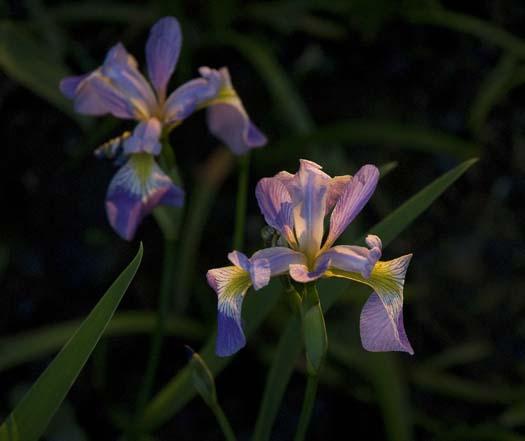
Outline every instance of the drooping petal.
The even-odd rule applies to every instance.
[[[403,313],[402,308],[394,319],[389,315],[389,312],[379,295],[375,293],[372,293],[362,309],[360,320],[360,331],[362,344],[365,349],[372,352],[401,351],[413,354],[414,352],[405,332],[403,320]]]
[[[231,149],[233,153],[240,155],[245,153],[251,149],[264,146],[267,142],[267,138],[251,121],[240,99],[232,86],[229,73],[225,67],[220,70],[222,78],[222,84],[217,96],[208,103],[207,120],[209,129],[212,134],[218,138]]]
[[[164,106],[164,120],[166,124],[174,124],[185,119],[198,109],[206,102],[214,98],[218,93],[220,89],[222,81],[222,77],[219,71],[205,67],[202,67],[198,70],[202,77],[191,80],[177,88],[168,98]]]
[[[129,54],[120,42],[109,51],[109,52],[100,70],[102,76],[109,80],[110,84],[121,93],[122,96],[126,98],[134,110],[134,114],[137,119],[144,119],[155,114],[157,107],[157,101],[154,93],[149,84],[138,69],[135,59]]]
[[[369,278],[372,271],[375,265],[381,256],[381,242],[377,236],[368,236],[367,239],[370,249],[365,247],[345,245],[335,246],[326,251],[322,254],[322,258],[330,260],[329,267],[348,272],[360,273],[365,278]]]
[[[146,121],[143,121],[139,123],[133,132],[132,136],[124,140],[123,145],[125,154],[142,153],[149,153],[153,155],[159,155],[161,151],[161,144],[159,140],[161,133],[162,127],[159,121],[155,118],[151,118]]]
[[[179,57],[182,41],[182,36],[179,23],[174,17],[164,17],[155,23],[150,32],[146,47],[146,56],[148,72],[149,77],[160,99],[164,99],[167,85],[176,66]]]
[[[293,228],[293,209],[290,195],[287,189],[280,179],[275,178],[264,178],[259,181],[256,187],[255,193],[261,211],[265,219],[266,223],[280,232],[291,246],[296,246],[297,242],[294,235]]]
[[[286,184],[292,200],[294,225],[295,233],[298,243],[299,249],[308,256],[309,259],[313,260],[320,249],[324,230],[324,219],[326,211],[326,202],[329,185],[331,178],[325,173],[321,171],[321,166],[308,160],[300,159],[300,168],[293,178]]]
[[[361,331],[361,337],[364,348],[370,351],[404,351],[412,354],[413,350],[405,334],[402,314],[403,302],[403,291],[405,276],[412,255],[410,254],[388,261],[378,261],[375,265],[369,278],[364,278],[360,273],[344,271],[340,269],[331,268],[326,272],[326,276],[340,277],[360,282],[371,286],[375,291],[366,303],[361,315],[360,327]]]
[[[216,344],[216,354],[223,357],[228,356],[233,354],[246,345],[246,339],[242,327],[242,303],[245,295],[251,284],[250,276],[248,272],[236,266],[227,267],[212,269],[207,272],[207,279],[210,286],[214,289],[218,296],[218,330]]]
[[[344,191],[337,201],[336,205],[332,213],[330,221],[330,231],[322,249],[327,249],[332,246],[336,240],[362,209],[371,197],[376,187],[379,177],[379,172],[376,166],[370,165],[365,165],[357,172],[347,184]]]
[[[140,221],[158,205],[182,206],[184,198],[184,191],[173,184],[171,180],[160,168],[156,163],[152,155],[146,154],[135,154],[120,168],[110,183],[106,198],[106,209],[108,218],[111,225],[120,236],[127,240],[132,240]]]

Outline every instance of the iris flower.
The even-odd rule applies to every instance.
[[[179,24],[173,16],[160,19],[152,28],[146,46],[146,59],[149,81],[140,73],[136,59],[119,43],[110,49],[102,65],[93,71],[83,75],[64,78],[60,84],[61,91],[68,98],[73,100],[75,109],[78,113],[94,116],[110,114],[121,119],[136,120],[138,124],[133,132],[108,143],[104,154],[111,156],[118,152],[124,159],[124,164],[117,173],[109,186],[106,199],[106,208],[109,220],[114,229],[124,238],[131,240],[141,220],[159,204],[178,206],[183,204],[184,194],[159,167],[155,159],[162,151],[161,139],[197,110],[207,108],[207,119],[209,130],[236,154],[243,154],[252,148],[264,146],[266,138],[251,121],[232,85],[227,67],[216,70],[205,66],[199,69],[200,77],[191,80],[180,86],[167,97],[167,86],[177,64],[181,47],[182,37]]]
[[[379,178],[379,171],[374,165],[365,165],[353,176],[341,176],[331,177],[322,171],[321,166],[308,160],[301,160],[299,171],[293,174],[283,171],[273,177],[261,179],[256,188],[256,195],[260,209],[268,225],[280,232],[280,245],[255,252],[250,258],[238,251],[232,252],[227,256],[233,265],[209,270],[207,274],[208,283],[218,295],[218,332],[215,352],[220,356],[232,355],[246,344],[241,321],[242,303],[249,288],[260,289],[268,284],[271,277],[288,275],[298,283],[312,282],[322,277],[336,277],[349,279],[368,285],[374,290],[363,307],[360,318],[360,331],[362,344],[368,351],[403,351],[413,354],[413,350],[407,338],[403,323],[403,289],[406,270],[411,258],[411,254],[387,261],[380,261],[382,246],[380,238],[374,235],[367,235],[366,247],[350,245],[334,245],[337,239],[363,208],[373,194]],[[327,235],[324,230],[325,216],[331,213]]]

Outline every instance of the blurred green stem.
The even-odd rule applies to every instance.
[[[161,283],[158,302],[157,321],[152,335],[149,356],[143,382],[138,394],[136,411],[136,415],[140,418],[151,395],[160,361],[163,337],[166,331],[166,322],[169,311],[171,298],[173,294],[176,259],[176,241],[179,234],[180,222],[180,210],[166,211],[164,218],[156,216],[157,221],[162,231],[164,240],[164,253]],[[176,165],[174,152],[169,142],[168,133],[162,135],[162,148],[160,159],[161,166],[168,174],[176,185],[180,184],[180,179]],[[161,213],[164,207],[158,207],[156,211]]]
[[[297,430],[293,441],[304,441],[310,421],[315,400],[317,390],[318,382],[318,375],[308,375],[308,379],[302,408]]]
[[[221,407],[218,403],[211,405],[210,407],[213,412],[220,427],[223,433],[224,437],[226,441],[236,441],[236,438],[230,423]]]
[[[247,193],[248,191],[250,154],[248,151],[247,153],[239,157],[238,166],[238,183],[236,203],[236,211],[234,235],[233,245],[233,249],[241,251],[244,243],[244,234],[246,214]]]
[[[147,402],[151,396],[153,386],[161,355],[162,341],[165,331],[166,320],[169,309],[170,298],[174,284],[175,250],[175,240],[171,239],[164,239],[164,256],[161,287],[159,296],[159,300],[157,316],[158,317],[155,329],[151,339],[151,344],[147,367],[142,386],[139,392],[137,404],[137,415],[141,415]]]

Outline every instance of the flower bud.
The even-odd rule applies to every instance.
[[[213,375],[200,355],[192,350],[188,346],[188,350],[192,352],[190,363],[192,379],[194,387],[209,407],[217,404],[217,399],[215,385]]]
[[[307,368],[310,375],[317,375],[327,352],[328,342],[324,318],[320,303],[317,303],[308,309],[303,316],[303,331],[307,360],[308,363]]]

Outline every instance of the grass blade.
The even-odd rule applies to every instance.
[[[136,273],[142,259],[143,249],[141,244],[137,255],[111,286],[60,352],[33,385],[5,422],[0,428],[0,441],[13,441],[9,434],[18,431],[14,439],[21,441],[37,441],[42,435],[52,417],[64,399],[109,323],[124,294]]]
[[[74,114],[72,104],[59,92],[59,81],[69,74],[68,70],[50,54],[50,49],[41,44],[28,32],[20,26],[5,20],[0,25],[0,68],[10,77],[78,121],[83,121]]]
[[[50,355],[58,351],[69,339],[81,324],[83,320],[72,320],[66,322],[29,331],[0,339],[0,372]],[[149,333],[156,327],[156,313],[139,311],[127,311],[115,314],[104,333],[103,338],[115,336],[124,336]],[[175,335],[190,339],[198,340],[204,337],[205,329],[199,324],[183,317],[173,317],[167,319],[166,330],[166,335]]]

